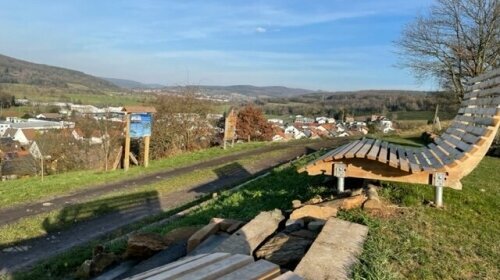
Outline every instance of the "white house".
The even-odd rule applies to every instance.
[[[34,139],[36,135],[36,130],[32,129],[8,128],[3,135],[3,137],[9,137],[23,145],[27,145],[31,143]]]
[[[8,128],[10,128],[12,123],[11,122],[1,121],[0,122],[0,135],[3,135]]]
[[[293,126],[289,126],[285,128],[285,135],[290,135],[295,139],[299,139],[308,137],[303,133],[305,132],[300,131],[300,130]]]
[[[269,123],[278,124],[282,125],[284,122],[282,119],[271,118],[273,119],[268,119],[268,121]]]

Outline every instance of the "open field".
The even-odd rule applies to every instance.
[[[360,264],[355,268],[354,279],[449,279],[453,278],[482,279],[495,279],[500,271],[500,249],[497,241],[500,234],[500,226],[496,221],[499,214],[499,206],[498,175],[494,172],[500,163],[500,159],[486,157],[475,171],[463,180],[463,191],[445,190],[445,209],[437,209],[426,206],[426,202],[433,198],[433,189],[427,186],[389,183],[383,183],[384,188],[380,193],[383,199],[395,205],[384,215],[370,215],[358,209],[339,213],[341,218],[367,225],[370,230]],[[323,184],[322,176],[312,177],[296,173],[296,167],[281,167],[275,169],[270,176],[252,182],[243,189],[233,193],[225,192],[216,200],[183,218],[165,226],[153,227],[147,231],[165,233],[177,227],[207,223],[213,216],[249,220],[259,212],[276,208],[288,209],[292,199],[306,200],[317,194],[329,195],[333,192]],[[77,248],[40,264],[30,271],[15,274],[13,279],[52,279],[70,276],[78,265],[86,258],[90,257],[93,243],[88,246]],[[126,243],[121,241],[110,245],[109,249],[119,254],[123,252]]]
[[[101,105],[107,105],[118,106],[139,104],[147,102],[151,99],[146,95],[133,94],[124,92],[118,92],[94,90],[90,90],[85,88],[73,87],[64,88],[36,86],[23,84],[0,84],[3,92],[13,95],[17,98],[26,98],[32,101],[45,102],[68,102],[80,104]]]

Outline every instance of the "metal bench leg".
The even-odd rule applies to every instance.
[[[334,167],[334,176],[337,177],[337,191],[339,194],[344,192],[344,181],[346,169],[347,166],[345,164],[341,163],[335,163],[333,167]]]
[[[443,189],[447,178],[447,174],[442,172],[438,172],[433,174],[432,179],[432,183],[435,187],[435,197],[434,202],[436,207],[442,207],[443,205]]]

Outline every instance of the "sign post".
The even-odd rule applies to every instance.
[[[129,168],[130,160],[130,144],[131,138],[143,138],[144,146],[144,152],[143,163],[144,167],[148,167],[149,163],[149,154],[150,138],[152,131],[152,114],[156,112],[155,107],[135,106],[128,106],[123,108],[124,113],[125,111],[126,125],[125,150],[124,153],[124,169],[126,172]]]

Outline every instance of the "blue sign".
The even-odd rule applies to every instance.
[[[145,136],[151,136],[152,117],[150,113],[132,113],[130,117],[130,137],[133,138],[141,138]]]

